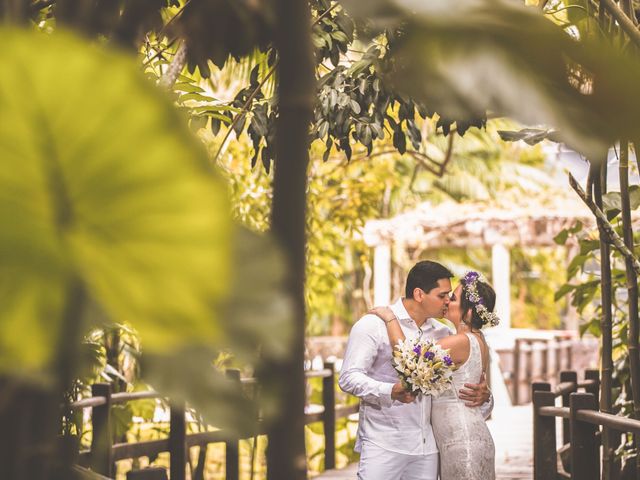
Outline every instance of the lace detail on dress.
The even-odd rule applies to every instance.
[[[431,420],[437,446],[440,452],[441,480],[495,480],[495,448],[493,440],[478,407],[469,408],[458,397],[457,393],[464,383],[478,383],[482,373],[482,357],[479,341],[474,334],[466,333],[470,343],[469,359],[454,372],[452,389],[439,397],[432,400]]]

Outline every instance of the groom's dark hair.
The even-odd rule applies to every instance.
[[[428,293],[429,291],[438,286],[438,280],[453,277],[452,272],[444,266],[439,263],[425,260],[415,264],[408,273],[405,290],[405,297],[410,299],[413,298],[413,292],[415,288],[419,288]]]

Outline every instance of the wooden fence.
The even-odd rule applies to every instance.
[[[560,372],[566,370],[584,370],[596,365],[598,360],[598,342],[594,339],[579,338],[576,332],[560,330],[538,332],[536,336],[527,331],[517,331],[504,333],[504,338],[497,335],[488,337],[489,342],[497,353],[502,374],[513,404],[518,405],[529,403],[531,399],[530,385],[534,382],[554,382]],[[329,358],[342,358],[346,347],[347,337],[308,337],[307,343],[309,363]]]
[[[513,350],[497,349],[502,366],[506,384],[510,392],[513,405],[521,405],[531,402],[530,385],[535,382],[552,382],[560,371],[573,369],[573,356],[574,340],[568,336],[556,336],[552,338],[515,338]]]
[[[561,372],[560,383],[552,390],[549,383],[532,383],[533,406],[534,466],[534,480],[554,480],[560,478],[569,478],[577,480],[600,480],[600,460],[601,428],[619,433],[618,440],[623,432],[640,434],[640,420],[635,420],[599,411],[599,390],[600,384],[597,370],[586,370],[584,381],[578,382],[576,371]],[[556,450],[556,418],[562,418],[562,448]],[[562,406],[555,406],[557,397],[562,397]]]
[[[212,443],[224,443],[226,454],[226,480],[235,480],[239,478],[239,439],[222,430],[210,431],[187,434],[184,404],[170,403],[170,417],[169,434],[167,438],[133,443],[124,443],[112,444],[111,423],[111,409],[113,405],[144,399],[162,398],[155,392],[111,393],[111,384],[97,384],[92,386],[92,397],[75,402],[70,405],[72,410],[91,409],[92,439],[90,450],[80,452],[76,472],[81,473],[85,478],[110,479],[114,477],[115,462],[122,460],[154,456],[164,452],[169,452],[170,464],[169,470],[171,480],[184,480],[186,476],[187,455],[190,448],[197,446],[203,448]],[[305,414],[305,424],[321,421],[324,425],[325,453],[325,469],[335,469],[335,451],[336,420],[357,412],[359,405],[336,405],[335,367],[333,362],[324,362],[324,370],[306,371],[306,378],[322,377],[322,406],[319,411]],[[165,468],[151,468],[128,472],[127,480],[162,480],[168,478]],[[241,379],[239,370],[228,370],[227,374],[241,384],[255,384],[255,379],[250,378]],[[265,434],[264,425],[259,421],[255,435]]]

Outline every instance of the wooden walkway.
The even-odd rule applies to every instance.
[[[496,476],[498,480],[531,480],[533,476],[533,449],[532,445],[533,439],[532,406],[528,405],[509,407],[495,407],[491,421],[487,422],[496,446]]]
[[[487,422],[496,446],[496,470],[497,480],[531,480],[533,476],[532,445],[532,405],[511,407],[495,407],[493,414],[493,418]],[[357,464],[352,464],[343,469],[326,472],[313,478],[315,480],[356,480]]]

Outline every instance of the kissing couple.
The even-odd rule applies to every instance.
[[[360,454],[357,478],[361,480],[436,480],[440,474],[440,480],[495,480],[495,447],[485,421],[493,409],[493,398],[486,383],[485,374],[488,367],[489,350],[482,332],[483,327],[496,325],[499,321],[494,311],[496,296],[494,290],[477,272],[468,272],[453,291],[451,281],[453,275],[445,266],[432,261],[421,261],[412,268],[407,277],[404,297],[387,307],[376,307],[357,321],[351,330],[339,379],[340,389],[360,399],[359,422],[355,448]],[[450,388],[438,396],[411,393],[399,378],[392,362],[393,349],[399,342],[419,338],[435,341],[444,348],[455,365]],[[435,318],[447,318],[455,327],[455,334]]]

